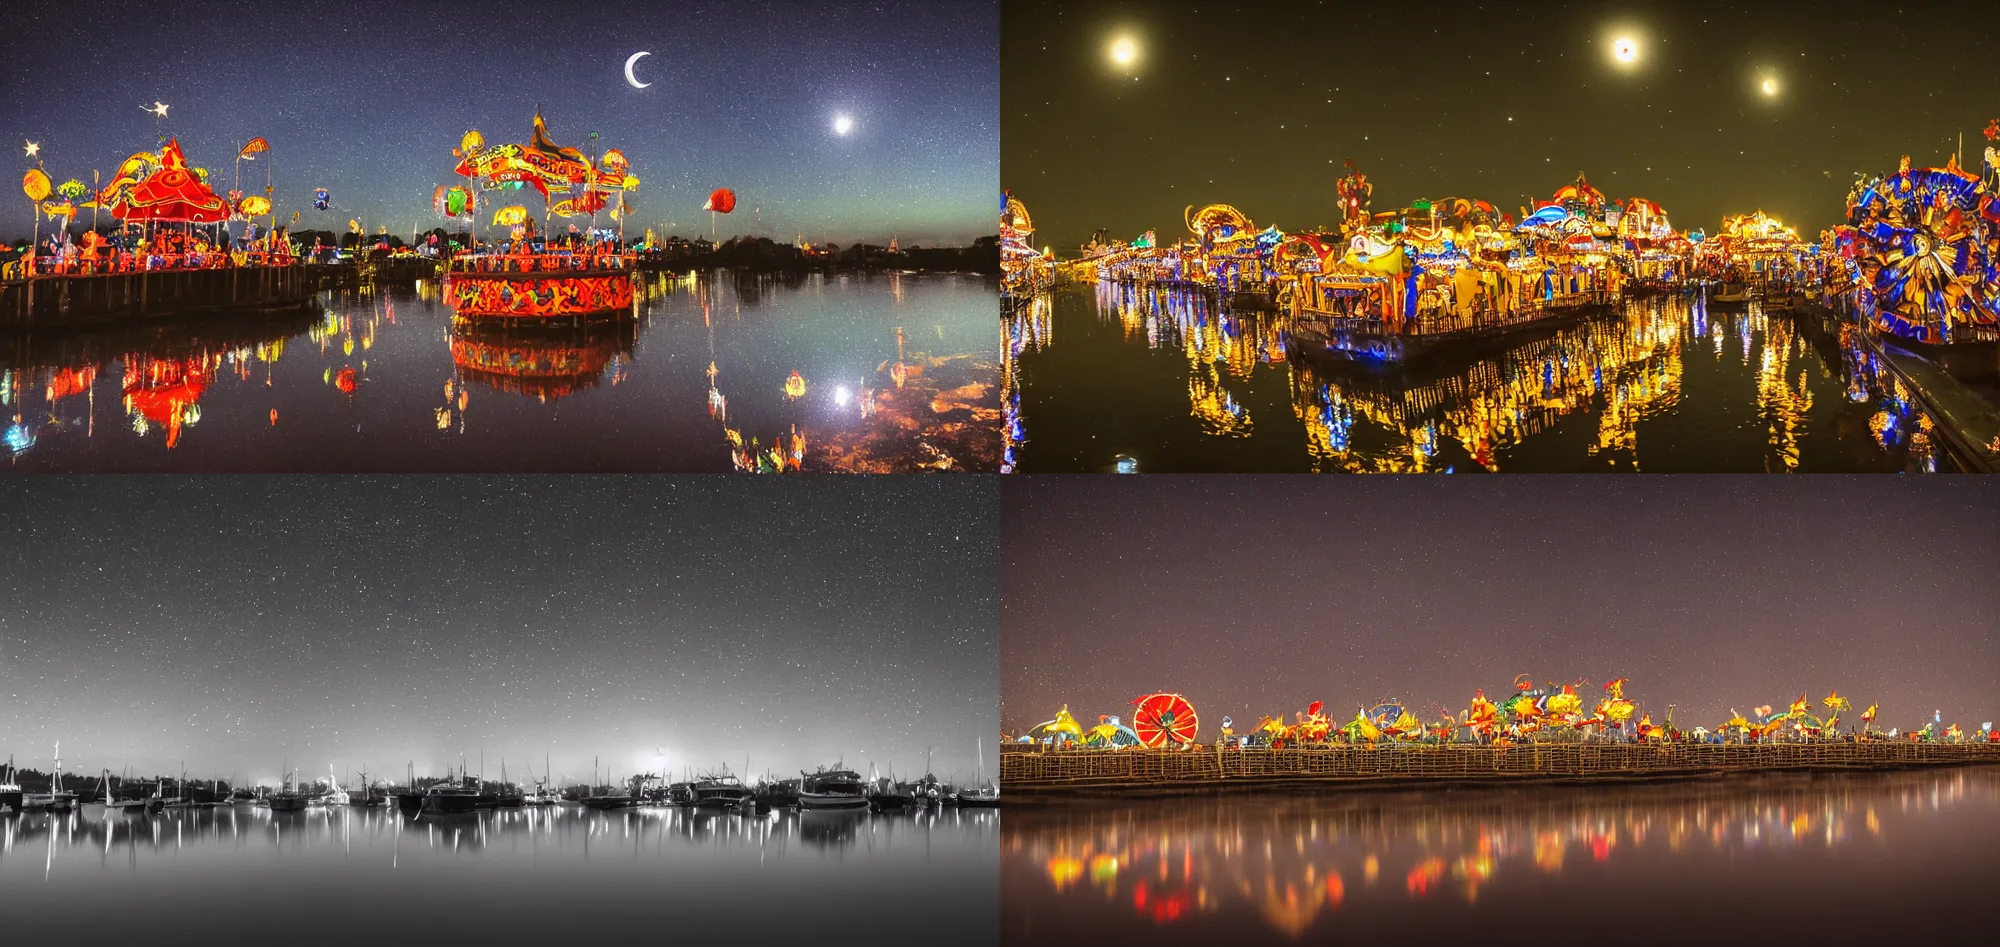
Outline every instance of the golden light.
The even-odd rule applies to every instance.
[[[1628,37],[1621,37],[1615,41],[1612,47],[1614,58],[1623,63],[1630,63],[1636,61],[1638,54],[1637,42]]]
[[[1113,40],[1109,48],[1109,53],[1113,62],[1122,67],[1129,67],[1136,63],[1139,53],[1138,46],[1135,40],[1128,36],[1121,36]]]
[[[1775,97],[1779,90],[1779,85],[1776,79],[1768,77],[1762,80],[1760,88],[1763,94],[1768,97]]]

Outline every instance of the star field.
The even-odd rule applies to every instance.
[[[1480,687],[1492,698],[1509,692],[1518,673],[1542,682],[1603,681],[1626,676],[1626,695],[1660,721],[1671,703],[1680,727],[1717,726],[1732,709],[1787,705],[1803,691],[1815,706],[1835,688],[1860,709],[1880,703],[1879,727],[1921,728],[1936,710],[1970,731],[2000,715],[2000,496],[1978,479],[1663,477],[1548,476],[1436,481],[1402,478],[1339,480],[1279,476],[1008,479],[1003,492],[1002,728],[1015,734],[1051,717],[1065,703],[1087,727],[1147,692],[1178,691],[1193,701],[1208,739],[1225,714],[1243,728],[1322,699],[1336,718],[1395,696],[1429,720],[1441,704],[1458,713]]]
[[[170,772],[274,780],[286,759],[304,775],[368,771],[401,780],[408,760],[422,776],[484,755],[488,775],[542,773],[545,753],[557,774],[585,782],[597,757],[615,773],[728,767],[784,775],[841,760],[864,772],[870,762],[914,776],[934,746],[936,773],[974,775],[976,741],[993,733],[997,680],[997,496],[972,481],[905,478],[772,485],[717,477],[567,478],[259,477],[18,479],[0,486],[5,577],[0,579],[0,750],[43,769],[58,738],[69,771]]]
[[[1338,224],[1336,182],[1350,157],[1375,185],[1375,211],[1448,196],[1486,199],[1509,214],[1547,198],[1581,170],[1611,198],[1645,197],[1663,204],[1676,228],[1715,232],[1723,216],[1763,209],[1810,236],[1838,222],[1856,172],[1887,173],[1907,153],[1920,165],[1943,164],[1964,132],[1967,164],[1977,167],[1979,132],[1995,111],[1984,51],[2000,40],[1995,22],[1949,5],[1862,2],[1761,4],[1712,2],[1357,4],[1324,2],[1071,5],[1011,0],[1002,7],[1002,181],[1032,210],[1041,243],[1070,256],[1100,226],[1126,241],[1151,228],[1165,241],[1182,234],[1182,209],[1214,202],[1234,204],[1257,223],[1296,231]],[[1141,50],[1133,66],[1116,62],[1110,44],[1129,36]],[[1634,61],[1620,64],[1611,53],[1621,37],[1636,41]]]
[[[433,187],[457,182],[451,151],[467,129],[479,129],[489,143],[526,142],[538,103],[558,144],[623,149],[641,183],[628,224],[691,238],[711,231],[703,200],[717,186],[736,190],[740,209],[720,219],[719,236],[753,233],[789,242],[796,233],[815,241],[962,245],[991,232],[998,163],[997,17],[991,3],[604,2],[584,9],[502,0],[470,6],[221,0],[139,13],[129,3],[81,2],[10,5],[8,29],[0,35],[0,82],[8,105],[0,133],[35,141],[55,182],[110,172],[130,153],[156,147],[156,134],[177,135],[192,164],[208,167],[219,192],[229,190],[237,148],[254,136],[270,140],[269,159],[244,163],[245,192],[262,192],[267,164],[273,171],[279,217],[302,211],[297,228],[344,230],[351,218],[398,235],[440,224],[430,210]],[[28,235],[25,200],[8,202],[0,217],[10,238]],[[635,67],[647,89],[627,85],[623,62],[640,49],[652,52]],[[490,207],[518,202],[539,213],[539,195],[518,190]],[[334,195],[328,212],[311,208],[314,188]],[[164,120],[142,110],[158,100],[171,106]],[[841,113],[855,122],[848,135],[833,131]]]

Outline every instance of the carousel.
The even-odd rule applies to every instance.
[[[482,319],[573,322],[589,317],[614,317],[634,310],[637,294],[633,254],[624,251],[621,241],[597,229],[597,215],[611,207],[611,217],[622,224],[627,208],[625,195],[639,186],[622,151],[613,148],[596,157],[552,141],[540,112],[536,113],[529,142],[488,145],[478,130],[466,132],[453,154],[460,159],[455,171],[467,184],[439,188],[433,198],[439,215],[475,223],[484,203],[495,202],[497,197],[530,188],[544,197],[545,211],[539,225],[525,206],[514,204],[493,209],[491,224],[506,230],[507,239],[453,256],[446,273],[446,292],[457,316]],[[567,239],[550,239],[554,219],[589,218],[589,229],[578,238],[574,224]]]

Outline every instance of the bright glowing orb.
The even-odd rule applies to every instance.
[[[1135,40],[1129,37],[1119,37],[1111,44],[1109,52],[1113,61],[1120,66],[1129,66],[1136,62],[1138,55],[1138,48]]]
[[[1637,44],[1630,38],[1621,37],[1613,43],[1613,55],[1619,62],[1628,63],[1636,61],[1638,54]]]
[[[1760,88],[1763,94],[1768,97],[1775,96],[1779,90],[1779,84],[1775,78],[1765,78],[1762,82]]]
[[[854,126],[853,118],[845,114],[838,114],[834,119],[833,128],[836,134],[844,136],[849,134],[852,130]]]

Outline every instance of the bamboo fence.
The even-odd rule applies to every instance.
[[[1811,770],[1864,770],[2000,762],[2000,745],[1872,741],[1845,743],[1756,744],[1549,744],[1502,747],[1462,745],[1299,748],[1199,747],[1186,750],[1161,749],[1085,750],[1007,746],[1001,756],[1001,783],[1007,793],[1199,790],[1297,782],[1402,784],[1531,781],[1607,781],[1683,778],[1726,774]]]

